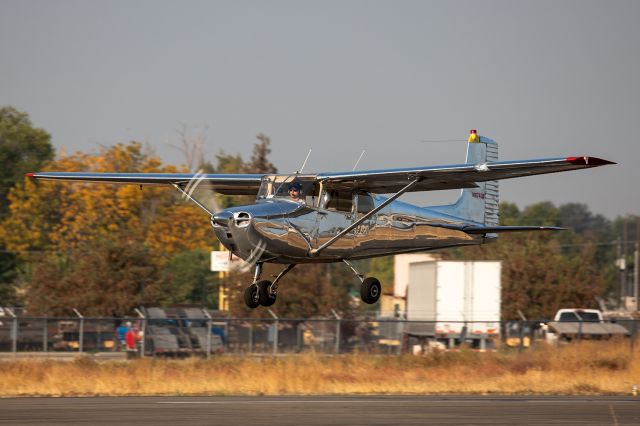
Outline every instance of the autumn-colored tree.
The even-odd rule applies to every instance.
[[[215,241],[213,234],[205,225],[208,221],[204,214],[169,188],[145,187],[143,191],[136,185],[99,185],[88,183],[63,184],[48,182],[36,182],[26,179],[10,193],[11,215],[4,221],[0,237],[11,249],[16,251],[49,249],[62,250],[73,250],[82,242],[111,238],[115,235],[145,243],[153,250],[168,253],[197,248],[206,249]],[[174,167],[162,165],[158,158],[144,154],[142,144],[134,142],[126,145],[120,144],[105,149],[98,155],[77,154],[67,157],[60,157],[46,168],[61,171],[177,172]]]
[[[208,227],[208,217],[169,188],[146,187],[142,190],[134,185],[99,185],[87,183],[62,184],[49,182],[36,182],[26,179],[10,193],[10,214],[2,224],[0,239],[11,251],[28,252],[40,249],[55,253],[56,261],[46,258],[32,256],[32,277],[24,276],[26,302],[31,306],[43,306],[37,302],[40,298],[57,297],[52,292],[57,291],[61,299],[67,298],[71,278],[97,276],[111,271],[108,262],[91,264],[84,260],[90,257],[99,259],[102,254],[98,249],[105,244],[114,244],[126,247],[143,247],[151,260],[145,265],[155,267],[151,276],[159,276],[158,270],[164,267],[169,256],[188,250],[208,250],[215,245],[214,233]],[[45,168],[61,171],[177,172],[174,166],[163,166],[159,159],[146,153],[142,144],[134,142],[105,148],[98,155],[78,154],[59,157]],[[99,292],[101,287],[96,285],[79,295],[92,303],[84,304],[72,298],[77,305],[88,306],[97,303],[94,310],[106,312],[113,300],[93,293]],[[118,292],[117,298],[136,299],[137,283],[113,287],[111,291]],[[74,265],[73,270],[60,271],[57,275],[49,270],[64,261]],[[50,271],[43,277],[51,286],[41,285],[42,271]],[[83,267],[104,269],[81,271]],[[130,250],[123,250],[123,255],[135,253]],[[118,310],[125,306],[119,302]],[[132,266],[136,257],[131,257]],[[134,276],[124,275],[124,279]]]

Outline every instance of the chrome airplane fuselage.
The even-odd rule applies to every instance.
[[[399,201],[394,201],[363,222],[320,253],[314,254],[311,250],[321,246],[363,216],[364,212],[357,196],[350,211],[337,211],[280,198],[258,200],[256,204],[230,208],[215,215],[212,224],[217,236],[224,246],[236,256],[248,261],[290,264],[332,262],[430,250],[455,246],[480,244],[487,240],[483,235],[470,235],[450,225],[462,225],[459,219],[438,212]],[[367,198],[367,209],[375,208],[385,201],[387,197],[370,194],[359,194],[361,199]]]

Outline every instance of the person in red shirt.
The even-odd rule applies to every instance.
[[[137,342],[137,334],[134,328],[130,326],[125,335],[126,348],[128,353],[129,357],[131,357],[135,354]]]

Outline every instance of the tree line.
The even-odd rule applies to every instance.
[[[270,138],[259,133],[250,159],[245,161],[241,155],[218,151],[213,162],[206,161],[200,141],[194,144],[183,138],[184,165],[165,164],[145,145],[135,141],[104,147],[97,153],[55,153],[48,133],[32,124],[27,114],[5,106],[0,112],[0,306],[25,305],[32,314],[69,315],[73,307],[88,315],[127,315],[135,306],[192,303],[216,308],[220,278],[209,270],[209,250],[220,248],[204,214],[170,188],[86,184],[82,183],[60,184],[33,181],[23,176],[26,172],[42,170],[107,172],[152,172],[165,173],[188,172],[195,168],[210,173],[276,173],[277,169],[270,160]],[[613,296],[617,290],[616,245],[611,243],[620,233],[625,220],[638,220],[635,216],[611,220],[591,212],[585,204],[570,203],[558,206],[548,203],[538,203],[521,210],[513,203],[501,203],[501,224],[565,226],[569,231],[550,233],[504,234],[496,244],[443,251],[442,256],[451,259],[498,259],[503,261],[503,318],[517,318],[518,310],[531,318],[549,317],[561,306],[594,306],[596,297]],[[359,281],[342,265],[302,265],[293,270],[281,284],[286,289],[273,309],[281,316],[305,317],[328,314],[333,307],[345,313],[353,312]],[[251,280],[250,273],[234,273],[225,278],[224,285],[230,288],[232,314],[240,315],[265,315],[264,310],[247,311],[241,299],[242,290]],[[359,267],[380,278],[386,292],[391,290],[393,275],[392,257],[359,261]],[[252,202],[251,198],[216,195],[216,204],[223,207]],[[278,266],[266,266],[264,276],[277,273]]]

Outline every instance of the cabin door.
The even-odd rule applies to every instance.
[[[355,222],[355,212],[352,192],[331,191],[330,190],[321,195],[317,216],[317,227],[318,231],[315,243],[317,248],[325,243]],[[354,245],[353,231],[342,237],[322,252],[325,255],[331,255],[343,257],[350,256]]]

